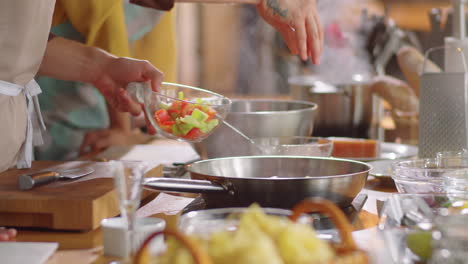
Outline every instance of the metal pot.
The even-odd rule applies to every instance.
[[[360,79],[355,80],[348,84],[337,84],[333,85],[322,82],[311,76],[298,76],[289,78],[290,92],[291,97],[296,100],[303,100],[317,103],[319,107],[314,124],[314,136],[321,136],[325,137],[332,136],[365,138],[378,138],[378,116],[381,108],[379,99],[373,95],[368,82]]]
[[[317,108],[316,104],[310,102],[300,101],[276,100],[241,100],[232,100],[231,110],[226,119],[226,121],[250,137],[299,136],[310,136],[313,130],[314,118],[314,114]],[[203,158],[214,158],[250,155],[249,150],[249,142],[224,124],[220,124],[216,131],[206,139],[200,143],[196,144],[196,148]]]
[[[371,167],[365,163],[356,161],[332,158],[305,157],[295,156],[248,156],[246,157],[231,157],[199,161],[187,166],[192,179],[149,178],[145,180],[144,188],[159,191],[201,193],[208,207],[216,207],[247,206],[254,202],[256,202],[265,207],[290,208],[305,198],[314,197],[321,197],[331,200],[341,207],[348,207],[365,185],[368,174]]]

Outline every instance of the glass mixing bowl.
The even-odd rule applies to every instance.
[[[152,91],[148,83],[131,83],[127,89],[136,97],[138,101],[143,103],[145,111],[151,124],[157,129],[158,133],[168,138],[191,142],[200,142],[211,134],[219,125],[223,121],[230,110],[231,100],[219,94],[203,89],[185,85],[163,82],[158,92]]]
[[[392,164],[392,177],[395,182],[397,188],[400,193],[446,193],[447,191],[444,185],[444,176],[451,172],[465,168],[468,168],[463,159],[459,159],[456,163],[454,158],[451,158],[449,163],[444,160],[436,159],[428,159],[408,160],[398,161]]]
[[[239,207],[239,208],[232,207],[230,208],[208,209],[189,212],[180,216],[178,224],[178,229],[182,232],[189,235],[195,235],[203,237],[208,237],[214,233],[224,230],[231,231],[236,231],[241,215],[246,212],[248,208]],[[287,219],[293,212],[289,210],[276,208],[261,208],[268,215],[281,217]],[[298,220],[299,223],[306,224],[312,224],[312,218],[306,215],[302,215]]]

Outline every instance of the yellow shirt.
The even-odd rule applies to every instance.
[[[125,18],[123,4],[123,0],[82,0],[78,1],[58,0],[56,6],[53,23],[55,25],[60,23],[67,19],[70,21],[74,28],[78,31],[85,37],[87,45],[101,48],[115,55],[120,56],[148,60],[165,74],[165,81],[176,82],[176,58],[175,17],[173,11],[165,13],[159,22],[153,29],[140,39],[136,40],[131,47],[128,42],[128,35],[126,31]]]

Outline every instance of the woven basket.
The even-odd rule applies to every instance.
[[[331,244],[331,245],[335,252],[335,258],[327,264],[365,264],[369,263],[367,253],[358,249],[351,235],[352,228],[343,212],[334,204],[328,200],[315,198],[305,200],[296,205],[293,209],[293,213],[290,217],[291,221],[296,221],[302,213],[321,213],[327,215],[334,223],[339,232],[341,239],[341,244]],[[189,238],[185,235],[177,231],[165,230],[164,231],[156,232],[149,236],[144,242],[135,256],[134,264],[149,264],[149,256],[147,248],[152,239],[160,235],[172,236],[179,240],[190,252],[197,264],[213,264],[213,262],[208,254]]]

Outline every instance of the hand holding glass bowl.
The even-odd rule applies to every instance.
[[[185,85],[163,82],[158,92],[152,91],[148,83],[129,83],[127,89],[138,101],[144,105],[144,109],[151,124],[156,128],[157,132],[167,138],[191,142],[200,142],[211,134],[219,125],[223,121],[230,110],[231,100],[219,94],[203,89]]]

